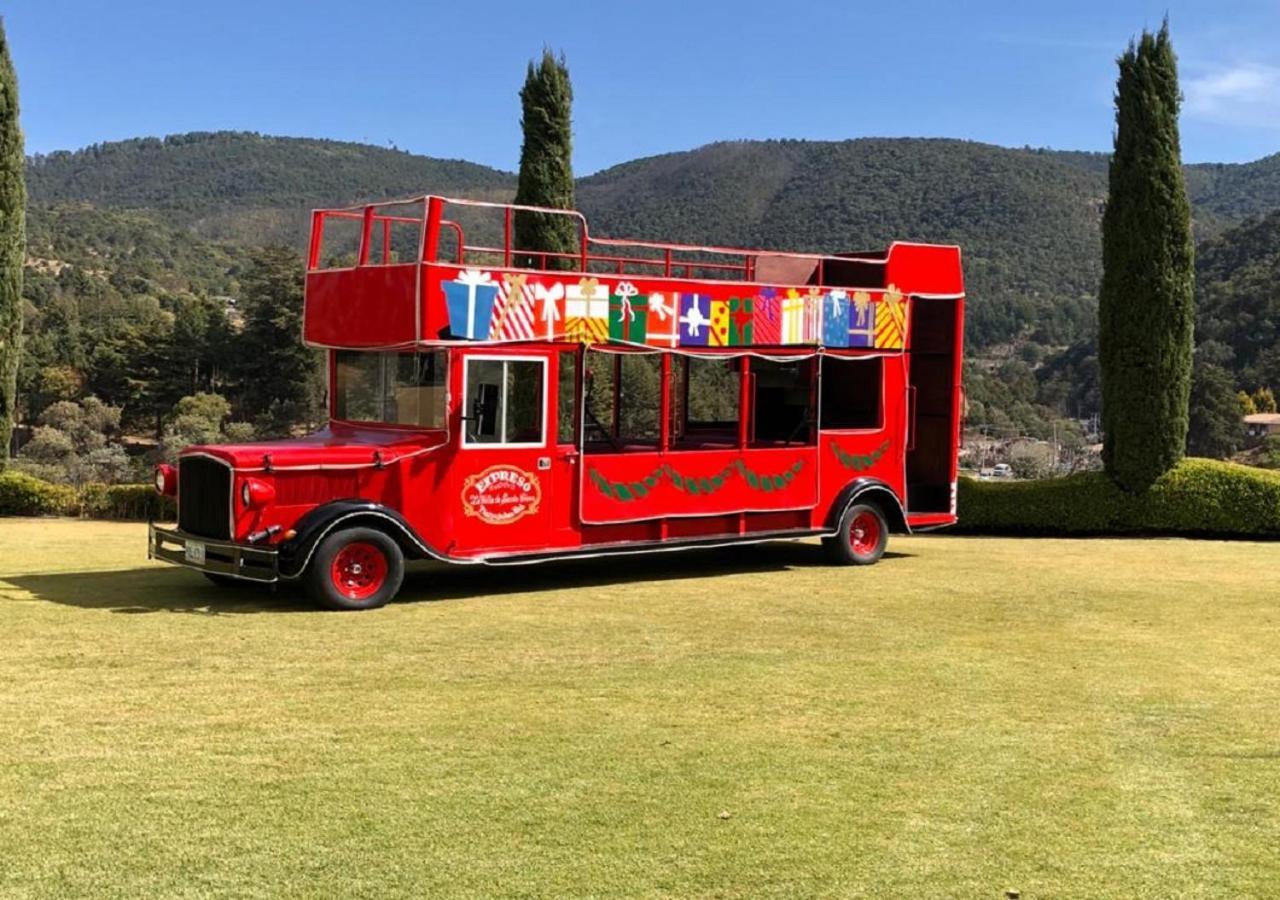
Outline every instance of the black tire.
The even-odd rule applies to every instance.
[[[837,535],[823,539],[823,545],[828,557],[832,562],[845,565],[870,565],[876,563],[882,556],[887,545],[889,531],[887,522],[880,508],[873,503],[855,503],[848,508],[841,519]]]
[[[210,572],[202,573],[207,580],[217,587],[224,589],[232,589],[244,586],[246,582],[227,575]]]
[[[384,532],[372,528],[356,527],[338,531],[325,537],[310,560],[304,579],[307,594],[319,605],[330,609],[348,611],[374,609],[383,606],[397,594],[404,577],[404,555],[398,544]]]

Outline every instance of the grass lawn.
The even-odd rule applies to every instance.
[[[401,603],[364,615],[314,612],[294,593],[222,592],[190,572],[146,563],[144,525],[4,519],[0,534],[0,896],[790,896],[1021,897],[1275,896],[1280,882],[1280,544],[1136,540],[1010,540],[935,536],[893,539],[889,558],[866,571],[826,567],[814,545],[410,576]]]

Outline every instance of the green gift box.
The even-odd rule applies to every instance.
[[[618,342],[642,344],[646,341],[647,327],[648,297],[640,295],[637,289],[627,281],[618,284],[610,295],[608,320],[609,340]]]
[[[728,346],[745,346],[753,344],[754,297],[745,298],[730,298],[728,302],[729,312],[729,333]]]

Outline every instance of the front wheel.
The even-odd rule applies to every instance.
[[[888,525],[880,508],[872,504],[854,504],[843,515],[837,535],[823,539],[823,546],[832,562],[849,565],[870,565],[878,561],[883,555],[888,539]]]
[[[398,544],[383,532],[374,529],[356,527],[335,532],[323,540],[312,558],[305,577],[308,594],[320,605],[334,610],[366,610],[383,606],[398,592],[404,576],[404,556]]]

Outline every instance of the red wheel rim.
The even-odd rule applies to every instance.
[[[881,527],[878,517],[870,512],[864,511],[858,513],[850,524],[849,535],[850,545],[854,553],[860,556],[865,556],[874,554],[879,545],[881,533]]]
[[[365,542],[353,542],[341,548],[333,558],[330,573],[333,585],[342,596],[355,600],[367,599],[377,593],[385,583],[388,570],[386,557],[376,545]]]

